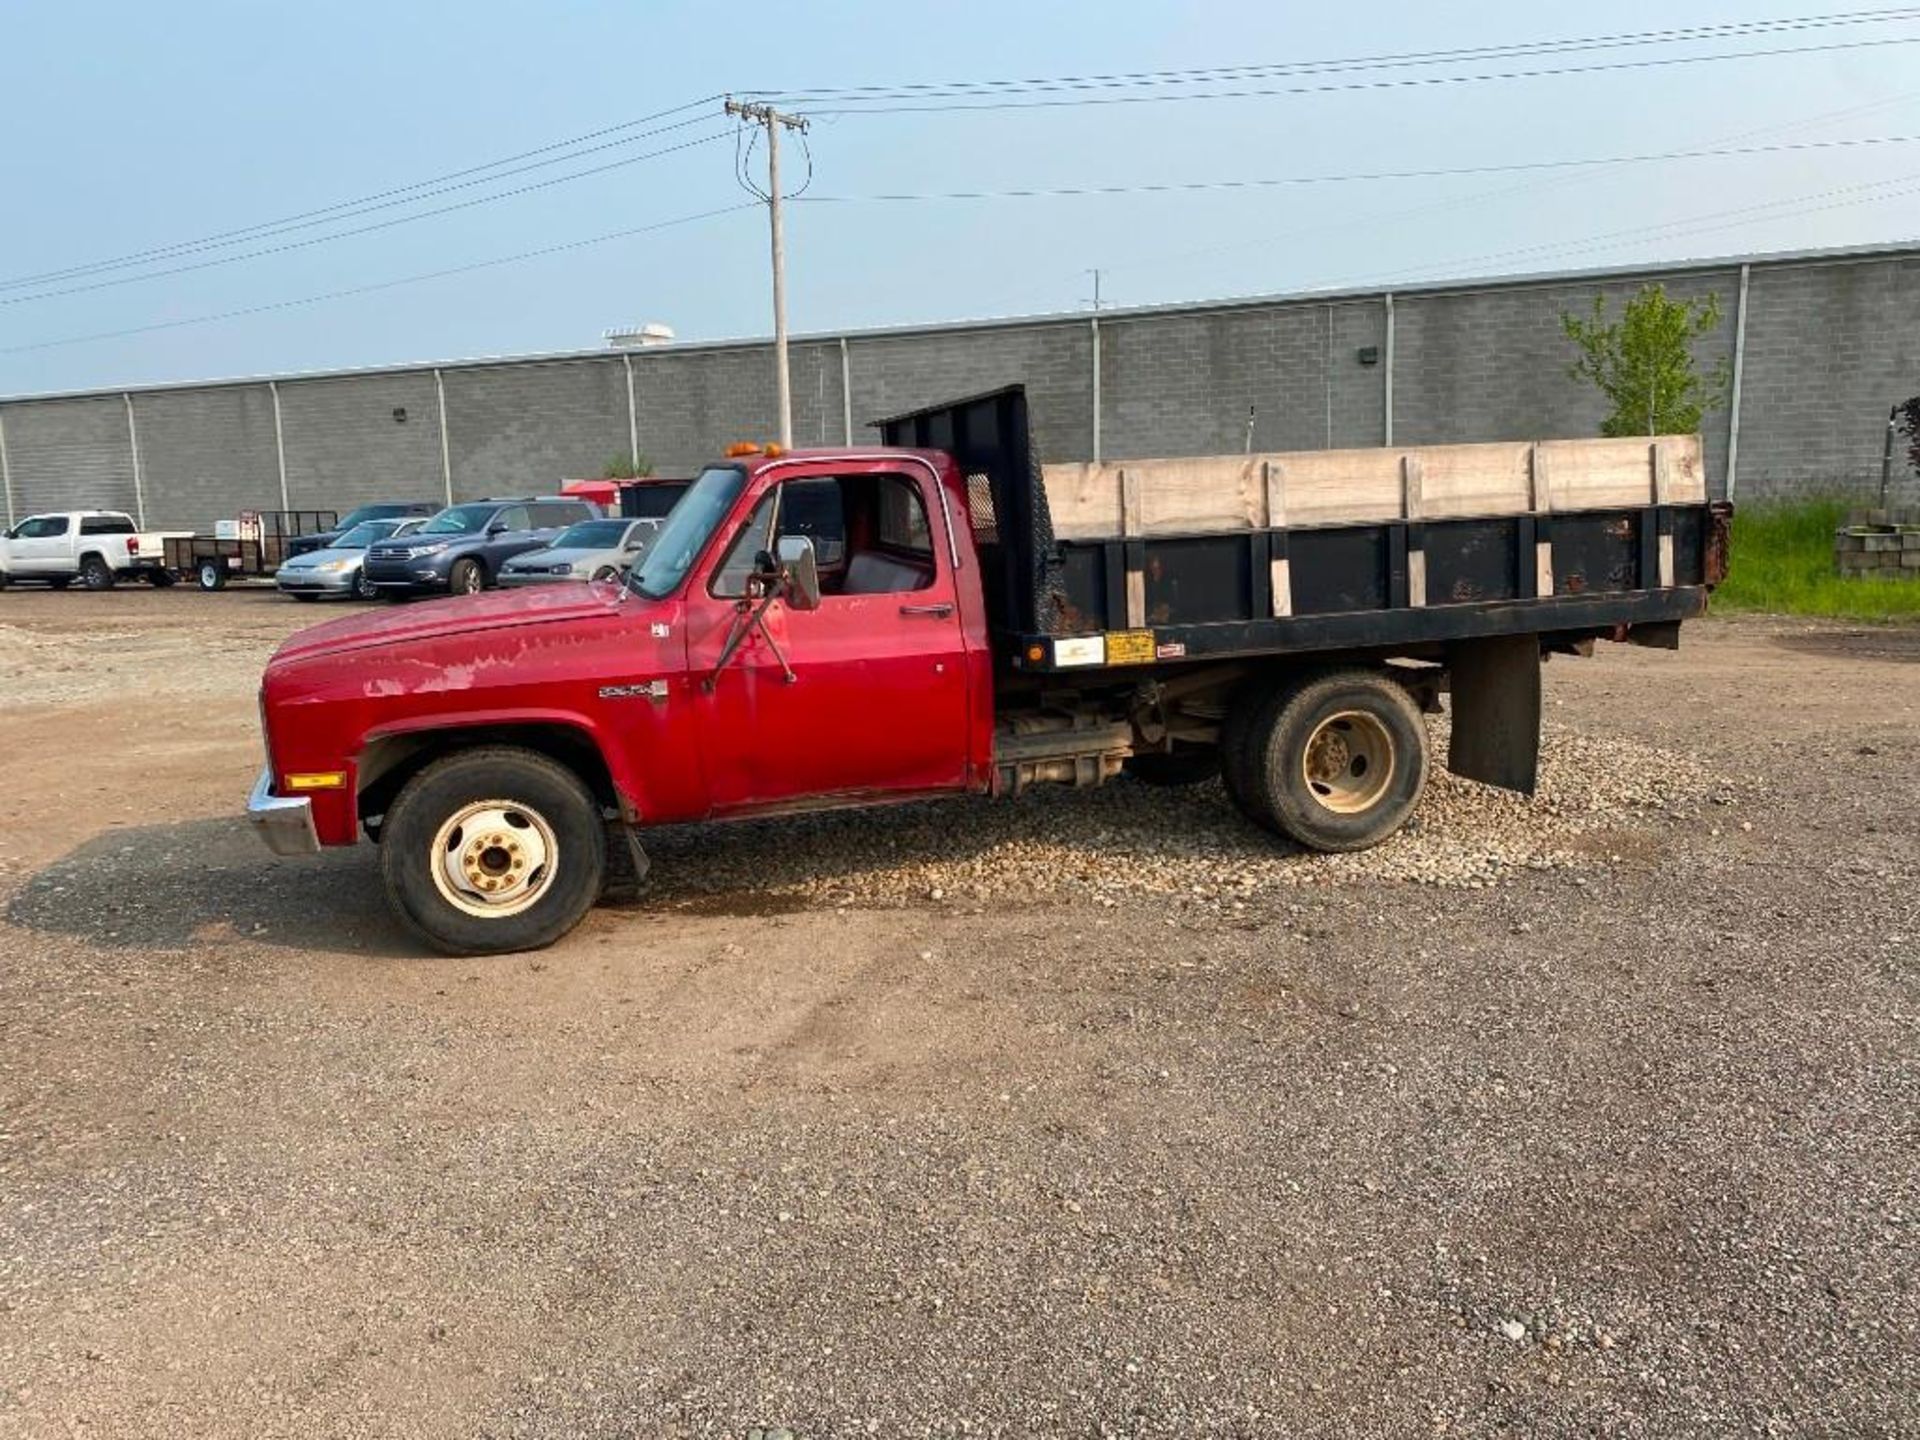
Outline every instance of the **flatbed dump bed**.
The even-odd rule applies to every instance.
[[[1033,451],[1024,390],[1015,387],[879,421],[886,444],[948,452],[967,476],[976,539],[989,572],[988,610],[1007,665],[1036,673],[1334,651],[1426,655],[1460,640],[1538,634],[1554,648],[1608,635],[1666,646],[1679,622],[1704,613],[1710,588],[1723,577],[1730,507],[1708,502],[1697,436],[1390,448],[1044,466]]]

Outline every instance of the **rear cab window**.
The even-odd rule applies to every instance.
[[[132,518],[122,515],[82,516],[79,532],[83,535],[126,535],[136,533],[136,528]]]

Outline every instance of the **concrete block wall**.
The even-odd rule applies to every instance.
[[[538,490],[550,493],[563,479],[598,477],[611,459],[630,448],[625,368],[617,355],[603,359],[527,365],[446,369],[442,375],[449,418],[448,444],[455,499],[516,495]]]
[[[132,398],[140,448],[146,523],[153,529],[204,530],[244,509],[280,509],[281,503],[272,393],[265,385],[213,389],[135,393]]]
[[[126,397],[119,393],[0,401],[10,516],[82,505],[145,511],[150,527],[204,528],[243,509],[280,505],[282,452],[289,505],[342,510],[383,498],[434,500],[547,491],[564,478],[595,475],[633,442],[661,473],[687,473],[732,441],[777,435],[770,346],[756,342],[643,350],[411,368],[131,391],[143,482],[136,491]],[[1383,294],[1265,301],[1099,316],[1099,449],[1105,459],[1240,451],[1251,406],[1256,449],[1304,449],[1384,444],[1388,429],[1388,302]],[[1887,407],[1920,390],[1920,247],[1909,251],[1757,260],[1751,263],[1737,498],[1877,494]],[[1597,291],[1617,307],[1648,279],[1685,298],[1718,293],[1727,318],[1698,348],[1705,366],[1731,353],[1740,266],[1717,264],[1399,292],[1392,301],[1392,439],[1402,444],[1593,435],[1605,408],[1596,391],[1569,378],[1561,312],[1586,309]],[[1093,317],[1082,315],[802,339],[790,347],[796,444],[842,444],[850,414],[854,443],[873,440],[872,419],[1017,382],[1028,386],[1042,455],[1069,461],[1095,456]],[[1722,409],[1704,425],[1710,483],[1722,486],[1731,416]],[[1920,502],[1920,481],[1898,463],[1891,503]],[[277,387],[282,445],[273,432]]]
[[[6,484],[14,519],[42,510],[97,508],[137,512],[136,487],[124,398],[117,396],[8,404],[0,414],[0,425],[4,425]]]
[[[1920,392],[1920,255],[1909,259],[1839,265],[1755,267],[1751,278],[1740,450],[1739,494],[1868,494],[1879,479],[1889,407]],[[1890,497],[1920,504],[1920,482],[1903,463],[1904,444],[1896,444],[1894,470],[1898,483]]]
[[[290,509],[331,509],[343,514],[357,505],[380,500],[445,500],[437,389],[430,369],[280,382],[279,386]]]

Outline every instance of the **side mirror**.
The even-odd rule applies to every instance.
[[[821,605],[821,589],[813,543],[809,537],[789,535],[778,539],[776,556],[780,575],[781,594],[791,608],[797,611],[816,611]]]

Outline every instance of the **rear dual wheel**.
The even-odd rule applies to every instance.
[[[1347,669],[1302,676],[1265,693],[1244,696],[1229,718],[1223,738],[1223,767],[1233,803],[1251,820],[1319,851],[1342,852],[1369,848],[1394,834],[1414,812],[1424,787],[1430,760],[1425,724],[1410,694],[1389,676],[1376,670]]]
[[[573,928],[600,895],[607,862],[607,832],[592,794],[573,771],[540,753],[512,747],[485,747],[457,752],[428,765],[410,780],[389,807],[380,828],[381,866],[389,899],[403,922],[431,945],[450,954],[473,955],[537,949],[552,943]]]

